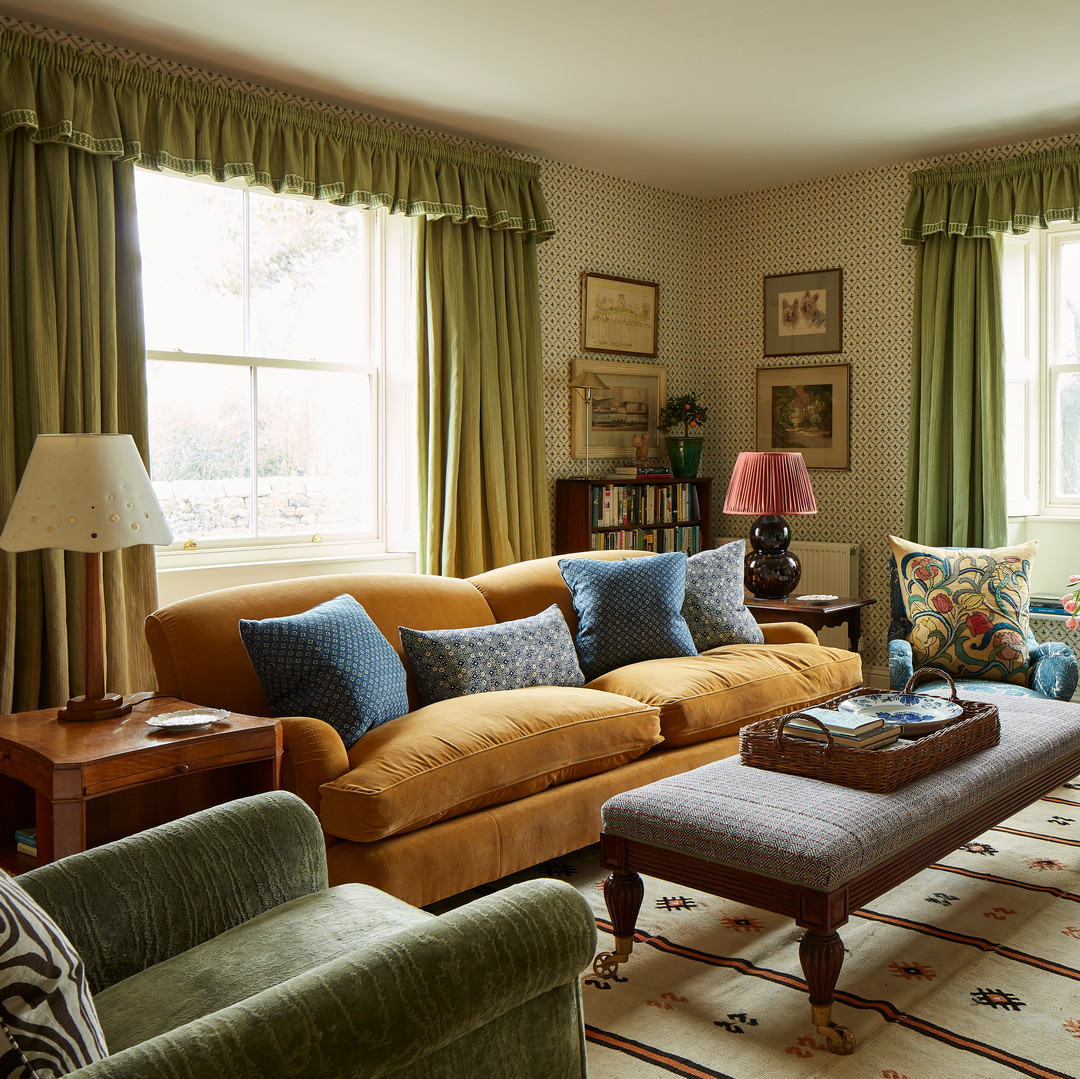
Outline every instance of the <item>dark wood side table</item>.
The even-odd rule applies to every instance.
[[[790,596],[783,599],[759,599],[751,596],[746,598],[745,604],[759,623],[794,621],[805,624],[816,632],[824,627],[835,627],[847,623],[851,651],[858,651],[861,634],[861,609],[872,604],[877,600],[852,597],[840,597],[822,604],[804,602]]]
[[[278,788],[282,743],[278,721],[232,713],[209,728],[172,735],[146,724],[154,716],[198,706],[166,697],[149,701],[136,693],[132,713],[117,719],[71,722],[57,721],[55,708],[0,716],[0,866],[16,873],[237,797]],[[37,859],[16,852],[15,830],[37,825]]]

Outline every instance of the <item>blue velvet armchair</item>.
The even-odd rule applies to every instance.
[[[979,679],[954,679],[960,697],[965,688],[983,693],[1018,696],[1037,696],[1070,701],[1078,685],[1078,660],[1072,648],[1061,642],[1039,643],[1030,635],[1027,642],[1032,662],[1027,686]],[[889,555],[891,620],[888,632],[888,653],[891,689],[902,690],[915,670],[909,637],[913,626],[907,617],[895,557]]]

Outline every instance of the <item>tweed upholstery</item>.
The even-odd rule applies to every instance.
[[[603,805],[602,818],[604,832],[828,892],[936,830],[942,822],[962,815],[1043,768],[1048,758],[1080,751],[1080,708],[1036,698],[997,698],[987,695],[1001,710],[1001,744],[887,794],[872,793],[741,765],[737,758],[725,760],[618,795]]]

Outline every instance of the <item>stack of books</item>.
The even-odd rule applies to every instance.
[[[822,708],[809,708],[787,724],[785,734],[814,741],[828,742],[828,736],[810,717],[819,720],[831,734],[833,743],[840,746],[863,749],[880,748],[896,741],[900,733],[900,727],[892,724],[886,725],[882,719]]]
[[[17,851],[21,853],[33,857],[37,857],[37,850],[36,827],[27,827],[16,831],[15,835]]]
[[[612,478],[624,479],[629,478],[671,478],[671,473],[669,467],[665,465],[636,465],[632,466],[617,466],[612,473]]]

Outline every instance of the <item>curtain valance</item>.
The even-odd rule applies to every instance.
[[[913,172],[909,175],[910,189],[901,242],[916,245],[935,233],[984,238],[993,233],[1025,233],[1031,228],[1044,228],[1053,221],[1080,222],[1080,147],[1071,146],[999,162],[935,168]]]
[[[537,164],[474,151],[274,101],[244,91],[212,86],[148,69],[123,60],[89,54],[0,27],[0,135],[24,127],[34,142],[72,144],[92,153],[135,161],[140,166],[211,177],[220,182],[236,177],[279,193],[301,194],[342,205],[385,207],[407,215],[470,221],[483,228],[514,230],[544,240],[555,232],[542,194]]]

